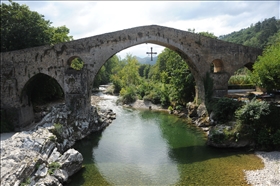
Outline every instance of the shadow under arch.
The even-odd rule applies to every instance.
[[[64,92],[61,86],[56,79],[53,78],[48,75],[42,73],[38,73],[29,79],[25,85],[22,91],[21,95],[21,99],[22,103],[25,103],[29,105],[32,104],[42,104],[64,98]],[[27,95],[27,102],[25,102],[24,97],[26,97]]]
[[[53,78],[48,75],[42,73],[38,73],[29,79],[24,86],[21,93],[20,97],[22,106],[23,118],[22,117],[23,123],[21,127],[24,127],[30,124],[34,121],[36,122],[42,119],[43,116],[37,117],[35,113],[43,111],[43,108],[36,107],[38,106],[42,106],[42,105],[51,103],[64,101],[64,92],[61,86],[56,79]]]

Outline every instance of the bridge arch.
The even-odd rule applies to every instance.
[[[188,65],[190,70],[194,77],[196,84],[196,99],[204,100],[204,94],[203,75],[207,70],[202,71],[200,67],[202,66],[205,59],[199,53],[198,47],[196,47],[197,43],[192,42],[192,38],[197,37],[197,34],[189,33],[181,37],[185,38],[180,42],[177,40],[181,40],[179,35],[171,37],[167,37],[155,30],[160,29],[156,27],[147,28],[150,30],[145,32],[141,31],[141,33],[137,28],[129,30],[129,32],[118,37],[118,47],[111,48],[113,47],[111,45],[107,45],[103,43],[102,50],[96,49],[96,48],[91,50],[92,55],[98,55],[99,61],[93,61],[89,62],[94,65],[93,73],[91,74],[92,84],[95,76],[101,68],[106,62],[109,59],[114,55],[121,51],[134,46],[146,43],[156,44],[170,49],[178,53],[185,61]],[[133,35],[137,35],[135,40],[132,39]],[[184,42],[189,42],[189,43],[184,45]],[[106,43],[110,43],[108,40]]]
[[[64,99],[64,91],[58,81],[50,76],[43,73],[38,73],[30,78],[26,83],[21,91],[20,95],[20,99],[22,107],[21,111],[20,120],[22,121],[21,126],[16,126],[16,128],[20,128],[25,126],[26,125],[30,124],[30,121],[34,120],[34,104],[43,104],[51,102],[60,99]]]
[[[214,73],[220,73],[224,71],[224,67],[223,62],[221,59],[216,59],[212,61],[211,66],[213,69],[210,70]]]

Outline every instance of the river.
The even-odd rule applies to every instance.
[[[113,110],[117,115],[117,119],[103,131],[92,133],[91,135],[75,144],[74,148],[81,152],[84,158],[84,168],[72,177],[67,185],[72,186],[85,185],[83,186],[98,185],[247,185],[243,170],[251,170],[262,168],[263,165],[260,159],[245,150],[221,149],[212,148],[206,145],[206,138],[204,133],[199,129],[188,123],[184,120],[172,115],[166,113],[146,110],[140,110],[126,109],[114,104],[117,97],[102,95],[107,99],[100,102],[103,107],[107,107]]]

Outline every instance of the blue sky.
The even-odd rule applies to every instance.
[[[13,0],[20,4],[26,4],[32,11],[36,11],[52,22],[52,26],[60,26],[64,25],[70,29],[70,35],[77,39],[134,27],[153,24],[170,27],[183,30],[193,29],[197,32],[206,31],[213,33],[217,36],[228,34],[234,31],[249,27],[250,25],[267,18],[276,17],[278,20],[280,16],[280,5],[279,1],[21,1]],[[149,44],[143,44],[127,49],[117,54],[123,58],[128,53],[141,57],[147,57],[146,52],[150,50],[150,47],[153,47],[153,51],[160,53],[163,49],[161,46]],[[8,3],[6,0],[4,3]]]

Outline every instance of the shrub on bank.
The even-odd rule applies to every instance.
[[[243,130],[243,132],[247,132],[255,143],[255,147],[258,149],[267,150],[276,149],[280,149],[280,127],[279,120],[280,108],[273,104],[270,104],[264,101],[260,101],[255,99],[248,102],[240,108],[235,111],[236,117],[246,130]]]
[[[215,101],[213,105],[214,111],[216,115],[215,118],[219,124],[211,129],[208,138],[208,144],[219,147],[239,147],[242,145],[252,145],[253,143],[255,149],[262,150],[280,150],[280,125],[279,121],[280,117],[280,107],[273,103],[269,104],[268,102],[258,100],[255,98],[245,103],[246,104],[237,101],[231,100],[227,98],[222,98]],[[227,123],[225,124],[221,125],[221,123]],[[238,145],[239,141],[241,143]]]
[[[224,97],[217,100],[213,101],[213,111],[215,114],[215,119],[220,123],[228,122],[229,121],[233,120],[235,116],[234,113],[236,109],[240,107],[242,103],[238,101],[225,97]]]
[[[122,102],[126,104],[128,103],[132,103],[132,102],[136,101],[136,96],[135,87],[125,87],[127,88],[122,88],[120,92],[121,98],[122,98]]]

